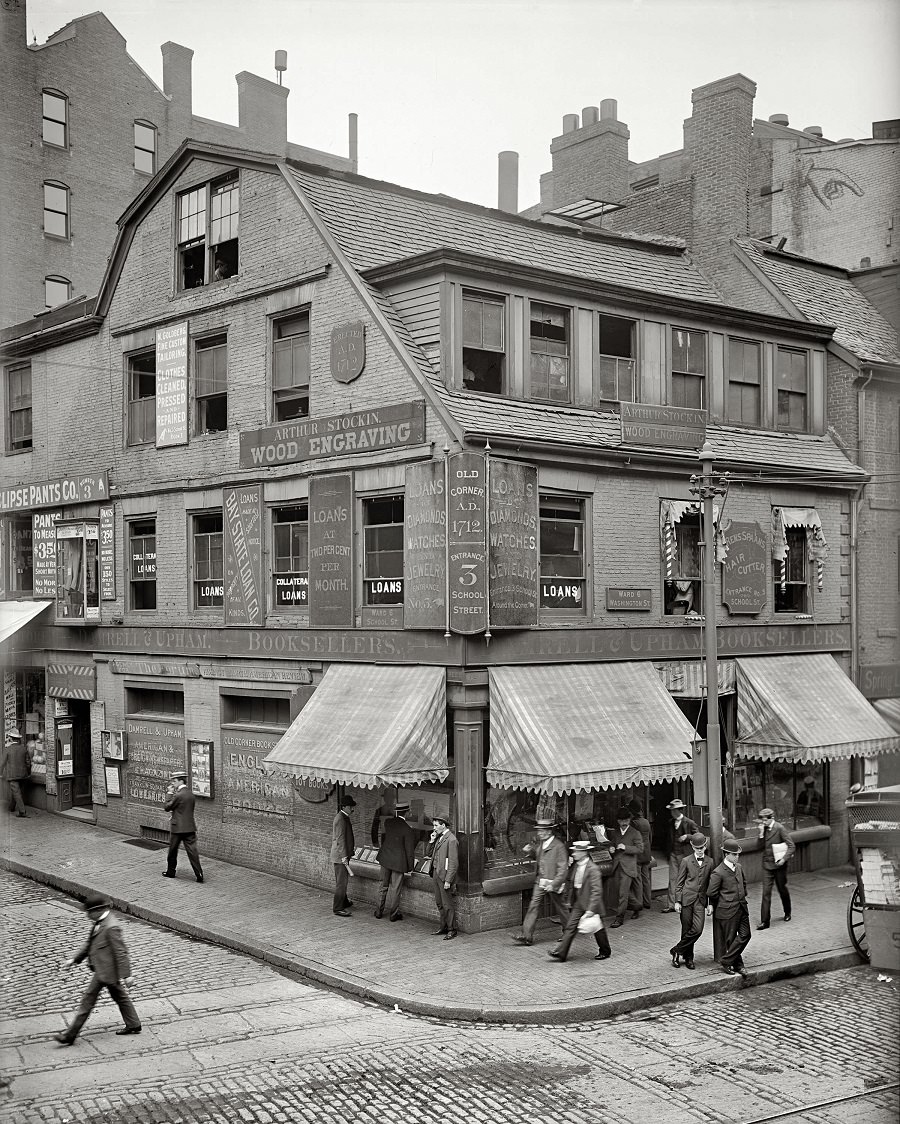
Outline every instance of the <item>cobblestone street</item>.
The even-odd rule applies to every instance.
[[[508,1124],[534,1118],[605,1124],[676,1120],[683,1124],[746,1124],[797,1108],[788,1124],[887,1124],[897,1119],[897,989],[866,968],[833,971],[573,1028],[456,1024],[390,1012],[298,982],[250,959],[134,920],[123,922],[135,972],[134,998],[145,1027],[140,1037],[114,1037],[119,1016],[109,998],[102,999],[74,1048],[61,1048],[52,1039],[73,1009],[88,975],[83,967],[64,973],[61,964],[86,936],[87,924],[77,901],[13,876],[0,877],[7,957],[3,965],[4,1016],[1,1023],[3,1075],[12,1082],[0,1107],[2,1124],[132,1124],[216,1124],[220,1122],[437,1121],[448,1124]],[[847,1096],[854,1098],[816,1110],[808,1106]]]

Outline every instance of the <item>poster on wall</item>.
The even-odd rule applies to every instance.
[[[195,797],[213,798],[213,741],[188,740],[188,763],[190,788]]]
[[[259,626],[263,623],[264,609],[262,551],[262,485],[254,485],[223,489],[224,520],[224,615],[226,624]]]
[[[33,512],[32,520],[33,588],[34,598],[56,598],[56,538],[55,525],[62,517],[62,510]]]
[[[188,325],[186,321],[156,330],[156,448],[188,444],[188,404],[187,383]]]
[[[99,544],[101,600],[116,600],[116,582],[115,577],[116,565],[115,556],[114,507],[110,505],[102,505],[99,512],[100,518]]]
[[[56,723],[57,777],[73,776],[73,726],[71,720],[61,720]]]
[[[95,700],[90,702],[90,731],[92,800],[94,804],[105,805],[107,800],[107,789],[104,776],[104,760],[102,750],[102,735],[106,720],[106,710],[104,701]]]
[[[117,764],[111,764],[107,763],[104,767],[103,773],[105,778],[106,790],[108,796],[113,797],[121,797],[122,793],[121,788],[121,783],[120,766]]]

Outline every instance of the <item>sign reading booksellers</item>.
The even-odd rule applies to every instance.
[[[187,387],[188,325],[186,321],[156,330],[156,447],[184,445],[188,443],[188,402]]]

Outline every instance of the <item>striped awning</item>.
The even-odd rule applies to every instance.
[[[490,668],[490,755],[486,774],[489,785],[550,793],[598,790],[687,777],[691,774],[694,730],[665,689],[652,663],[623,662],[613,663]]]
[[[832,656],[824,654],[737,658],[737,719],[738,733],[734,751],[736,756],[802,763],[896,752],[900,747],[900,738],[847,677]]]
[[[872,705],[891,727],[900,734],[900,699],[896,698],[883,698],[872,701]]]
[[[446,723],[446,685],[443,667],[400,667],[354,664],[330,666],[305,707],[262,763],[266,772],[365,788],[399,784],[410,785],[445,779],[448,774]]]
[[[44,610],[52,605],[52,601],[38,600],[28,600],[26,601],[10,601],[0,602],[0,646],[9,639]]]

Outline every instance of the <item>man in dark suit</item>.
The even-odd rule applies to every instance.
[[[563,963],[566,959],[580,921],[586,916],[597,919],[601,927],[593,934],[599,951],[593,959],[600,960],[608,958],[611,954],[609,939],[602,923],[603,891],[602,877],[599,869],[590,857],[594,846],[588,841],[575,841],[569,847],[574,861],[568,870],[565,893],[566,901],[570,906],[570,912],[557,945],[547,954],[553,959]]]
[[[399,910],[400,895],[404,877],[414,870],[414,855],[416,844],[416,834],[406,821],[405,816],[411,806],[406,802],[394,804],[394,814],[382,821],[383,839],[376,857],[381,869],[381,883],[379,901],[375,913],[376,918],[383,917],[386,907],[391,921],[402,921],[403,917]]]
[[[692,854],[682,860],[675,888],[676,911],[681,915],[681,938],[670,950],[673,966],[678,968],[682,960],[688,969],[694,970],[694,947],[704,929],[705,916],[713,912],[707,897],[708,886],[714,865],[706,852],[708,842],[704,834],[699,832],[691,836]]]
[[[350,861],[354,854],[355,844],[353,828],[350,818],[356,803],[352,796],[345,794],[340,798],[339,809],[334,818],[332,826],[332,843],[330,853],[330,859],[334,867],[335,887],[333,902],[333,914],[344,918],[351,916],[349,908],[352,904],[347,895],[348,882],[353,873],[350,868]]]
[[[31,775],[32,759],[30,751],[23,744],[21,734],[18,728],[14,726],[8,729],[6,734],[8,741],[5,749],[2,766],[2,774],[8,781],[11,813],[15,809],[15,816],[23,818],[27,816],[24,799],[23,790]]]
[[[536,858],[536,876],[529,906],[523,921],[521,935],[513,935],[512,939],[518,944],[529,946],[533,944],[535,928],[542,902],[546,897],[555,913],[563,924],[568,920],[568,910],[564,904],[563,895],[568,869],[568,854],[565,844],[554,834],[555,820],[547,818],[536,819],[537,842],[526,847]]]
[[[624,921],[626,910],[630,908],[632,919],[638,919],[642,905],[642,894],[638,868],[638,859],[643,853],[644,845],[640,833],[632,824],[630,809],[622,808],[617,814],[617,829],[613,831],[610,840],[610,854],[613,860],[612,878],[616,902],[614,919],[610,927],[620,927]]]
[[[669,879],[666,905],[662,912],[667,913],[675,912],[675,886],[682,859],[692,854],[690,840],[691,836],[699,831],[698,825],[684,814],[685,804],[679,799],[674,799],[665,806],[670,812],[671,818],[666,831],[666,850],[669,868]]]
[[[74,1016],[66,1030],[55,1036],[55,1040],[65,1046],[72,1046],[94,1007],[102,989],[106,987],[122,1014],[126,1026],[115,1031],[117,1035],[139,1034],[142,1026],[128,991],[132,978],[129,956],[119,927],[110,916],[111,904],[104,895],[92,894],[85,899],[84,908],[93,927],[87,941],[77,954],[64,963],[67,969],[87,959],[93,973]]]
[[[756,928],[763,931],[770,926],[772,892],[773,884],[777,888],[784,912],[785,923],[790,921],[792,908],[790,895],[787,885],[787,863],[794,854],[796,847],[787,829],[774,819],[774,811],[769,808],[764,808],[760,811],[759,838],[764,847],[763,858],[763,883],[760,924]],[[774,850],[775,845],[779,846],[778,858]]]
[[[436,812],[432,816],[433,831],[432,842],[431,869],[434,888],[434,895],[440,918],[440,925],[435,935],[444,934],[444,940],[454,940],[457,935],[456,894],[456,881],[458,873],[458,840],[449,827],[449,819],[445,814]]]
[[[723,862],[715,868],[710,877],[708,889],[708,900],[714,905],[715,923],[720,927],[721,947],[725,950],[719,962],[727,974],[747,975],[743,961],[742,954],[751,938],[746,886],[743,872],[737,857],[742,851],[736,840],[726,840],[723,844]]]
[[[652,861],[651,838],[651,825],[649,821],[644,815],[641,803],[637,799],[633,799],[626,804],[628,809],[632,814],[632,826],[640,833],[643,843],[644,849],[637,861],[642,904],[643,909],[649,910],[652,906]]]
[[[171,813],[169,846],[167,856],[167,868],[162,875],[171,878],[176,877],[176,871],[179,845],[183,843],[197,882],[203,884],[204,878],[196,841],[196,826],[194,816],[195,797],[187,785],[187,772],[173,772],[163,809]]]

